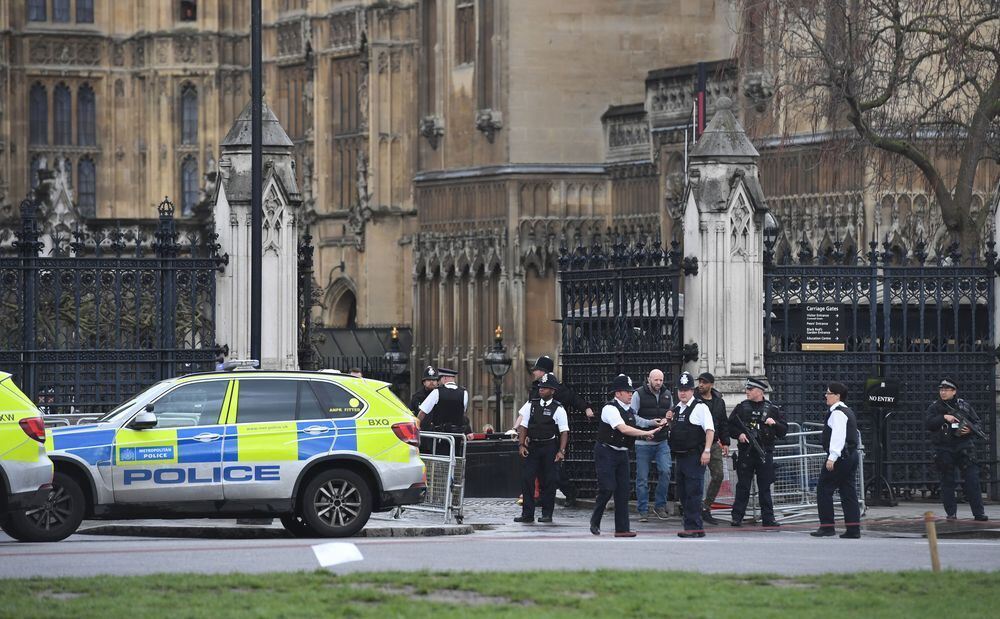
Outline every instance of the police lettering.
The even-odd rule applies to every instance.
[[[195,467],[175,467],[152,469],[135,468],[124,470],[124,485],[128,486],[135,483],[148,482],[159,485],[195,484],[228,482],[232,483],[258,481],[280,481],[280,467],[276,465],[232,465],[223,467],[214,467],[209,471],[199,472]]]

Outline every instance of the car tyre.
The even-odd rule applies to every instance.
[[[61,541],[75,532],[83,520],[86,511],[85,496],[77,481],[66,473],[56,472],[53,479],[53,487],[44,506],[24,511],[11,512],[4,520],[3,530],[14,539],[24,542],[52,542]]]
[[[302,497],[302,520],[311,529],[313,534],[320,537],[346,537],[354,535],[364,527],[370,517],[373,505],[371,490],[368,483],[360,476],[354,472],[342,469],[332,469],[320,473],[307,484]]]
[[[314,537],[315,533],[313,531],[298,514],[293,514],[289,513],[280,515],[279,519],[286,530],[296,537],[305,538]]]

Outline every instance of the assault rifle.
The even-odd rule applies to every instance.
[[[741,418],[738,415],[733,417],[739,424],[737,429],[742,433],[746,435],[752,452],[763,462],[766,461],[766,452],[762,447],[758,439],[759,434],[759,430],[752,430],[746,426]]]
[[[948,405],[950,415],[954,416],[958,421],[957,427],[952,423],[953,435],[957,438],[961,437],[964,429],[969,428],[973,434],[984,440],[988,439],[987,434],[974,423],[970,421],[965,411],[962,406],[966,402],[960,401],[955,409]]]

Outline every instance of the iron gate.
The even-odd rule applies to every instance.
[[[696,358],[696,350],[685,350],[682,344],[683,302],[681,283],[685,275],[697,273],[697,263],[692,259],[683,259],[677,241],[666,252],[657,240],[648,249],[643,242],[627,245],[619,241],[607,249],[598,243],[589,248],[580,246],[571,254],[563,247],[559,261],[559,273],[562,335],[561,360],[563,379],[599,412],[600,406],[609,399],[608,389],[612,378],[619,373],[626,373],[639,385],[652,368],[664,370],[666,384],[670,385],[686,356]],[[593,464],[593,449],[598,425],[577,413],[570,413],[571,440],[567,463],[570,477],[576,484],[581,496],[595,496],[596,476]]]
[[[80,229],[64,238],[54,234],[48,241],[52,249],[43,256],[38,221],[38,202],[31,197],[20,204],[20,226],[11,250],[0,257],[0,369],[13,373],[16,384],[48,413],[99,413],[161,379],[195,371],[212,369],[219,349],[215,341],[215,276],[228,262],[228,256],[219,256],[214,234],[188,237],[179,243],[172,203],[165,199],[158,207],[159,218],[152,243],[141,231],[117,228],[85,234]]]
[[[787,411],[790,422],[823,422],[826,414],[823,395],[827,381],[845,382],[850,391],[848,402],[857,412],[863,437],[871,452],[876,414],[860,404],[868,377],[896,378],[902,386],[899,400],[887,423],[883,451],[885,477],[895,491],[904,496],[937,491],[938,477],[932,465],[932,450],[923,423],[926,408],[937,398],[937,385],[945,374],[959,380],[959,396],[971,403],[989,428],[995,427],[995,336],[992,315],[995,299],[996,256],[991,243],[984,259],[964,260],[955,246],[929,263],[923,244],[918,244],[909,260],[887,245],[882,252],[874,241],[866,254],[842,251],[838,243],[817,260],[803,243],[798,264],[773,264],[773,250],[765,253],[765,369],[774,390],[773,399]],[[809,350],[804,322],[806,304],[821,304],[838,309],[842,350],[818,351]],[[997,453],[995,436],[989,445],[980,445],[979,461],[984,464],[983,480],[996,480]]]

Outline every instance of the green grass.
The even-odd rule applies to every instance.
[[[0,616],[22,619],[40,617],[66,618],[239,617],[434,617],[533,617],[777,617],[986,617],[1000,607],[1000,573],[946,572],[861,573],[790,578],[764,575],[708,575],[689,572],[621,571],[512,573],[424,572],[357,574],[340,576],[321,570],[313,572],[249,575],[160,575],[136,577],[50,578],[0,581]]]

